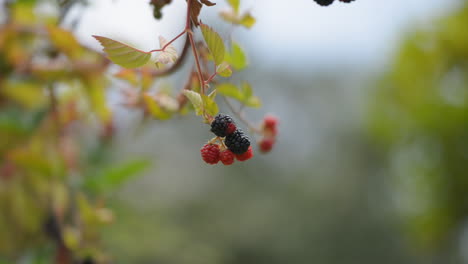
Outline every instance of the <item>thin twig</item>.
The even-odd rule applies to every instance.
[[[259,129],[257,127],[244,117],[243,112],[241,111],[236,110],[233,104],[224,96],[222,96],[224,101],[234,115],[242,122],[247,126],[249,130],[253,131],[253,132],[258,134],[262,134],[262,131]]]

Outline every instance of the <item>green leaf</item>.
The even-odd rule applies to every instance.
[[[214,116],[219,112],[219,108],[217,104],[213,98],[209,96],[203,95],[202,96],[203,102],[205,109],[206,113],[212,116]]]
[[[229,63],[237,72],[246,68],[248,64],[247,59],[247,57],[245,53],[239,45],[238,43],[234,42],[232,44],[232,49],[230,53],[226,51],[225,60],[225,61]]]
[[[230,77],[232,75],[232,71],[229,64],[226,62],[224,62],[219,65],[218,65],[216,70],[217,74],[223,77]]]
[[[251,85],[247,82],[243,82],[240,90],[236,85],[229,83],[224,83],[217,86],[217,91],[221,94],[225,96],[233,98],[237,100],[246,106],[251,107],[257,108],[261,106],[261,102],[259,98],[258,97],[253,95],[253,91]]]
[[[203,102],[202,98],[200,94],[196,92],[188,90],[183,90],[184,95],[189,99],[193,106],[195,110],[197,115],[201,115],[202,114],[202,110]]]
[[[247,82],[243,81],[245,82],[242,82],[241,88],[245,98],[248,98],[252,97],[253,93],[253,91],[251,85]]]
[[[219,85],[217,85],[217,89],[218,93],[222,94],[222,95],[230,97],[235,99],[239,101],[242,101],[244,98],[243,94],[241,92],[234,84],[228,83],[223,83]]]
[[[92,190],[97,191],[106,191],[118,187],[131,178],[137,175],[145,170],[151,166],[151,162],[148,160],[133,160],[120,165],[113,164],[109,167],[105,169],[100,173],[92,177],[88,177],[86,183],[85,181],[85,186]]]
[[[76,59],[81,56],[83,50],[81,46],[74,36],[71,32],[64,29],[52,26],[49,26],[47,29],[50,36],[51,41],[57,48],[59,50],[71,58]]]
[[[220,12],[220,16],[226,21],[232,23],[232,24],[241,25],[247,28],[251,28],[256,22],[255,18],[249,13],[248,12],[242,15],[239,14],[230,10],[226,10],[228,11],[222,11]]]
[[[201,30],[206,43],[210,52],[213,57],[215,64],[217,65],[221,64],[224,60],[225,52],[225,48],[224,43],[221,37],[210,27],[204,24],[201,24]]]
[[[240,0],[228,0],[228,2],[236,13],[238,13],[239,12]]]
[[[142,51],[132,47],[120,42],[105,37],[92,35],[96,39],[97,39],[104,48],[103,50],[106,52],[110,60],[114,63],[126,68],[134,68],[142,66],[148,62],[151,57],[151,53]]]
[[[245,13],[240,19],[239,24],[247,28],[251,28],[256,22],[256,19],[249,13]]]

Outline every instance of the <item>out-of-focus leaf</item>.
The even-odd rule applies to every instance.
[[[215,64],[218,65],[222,63],[224,59],[225,53],[225,48],[224,43],[221,37],[210,27],[204,24],[201,25],[201,30],[206,43],[210,52],[214,59]]]
[[[57,48],[59,50],[71,58],[75,59],[79,58],[83,51],[81,46],[71,32],[64,29],[53,26],[49,26],[48,31],[52,42]]]
[[[40,84],[35,82],[19,81],[10,81],[6,82],[0,91],[3,95],[29,109],[34,109],[44,105],[47,101],[43,86]]]
[[[239,101],[241,101],[245,98],[244,97],[240,90],[234,84],[228,83],[223,83],[216,86],[218,93],[222,94],[222,95],[230,97],[235,99]]]
[[[113,164],[96,175],[88,177],[85,183],[85,186],[90,189],[98,192],[111,190],[121,185],[130,179],[136,176],[151,166],[151,162],[148,160],[134,160],[119,165]]]
[[[228,2],[231,6],[233,8],[234,12],[238,13],[239,12],[240,0],[228,0]]]
[[[224,62],[217,66],[217,68],[216,72],[221,76],[226,78],[231,76],[232,75],[232,71],[229,64],[226,62]]]
[[[241,25],[247,28],[251,28],[256,22],[255,18],[248,12],[242,15],[239,15],[239,14],[232,11],[222,11],[221,10],[220,15],[224,20],[233,24],[240,25]]]
[[[166,47],[164,51],[159,52],[157,56],[157,63],[166,64],[172,63],[176,62],[178,57],[175,47],[171,44]],[[160,36],[159,35],[159,40],[160,46],[161,48],[165,46],[168,42],[164,37]]]
[[[99,36],[92,36],[97,39],[105,49],[102,49],[106,52],[110,60],[119,65],[126,68],[134,68],[142,66],[148,62],[151,57],[151,53],[139,50],[123,43],[105,37]]]
[[[231,52],[226,51],[225,60],[227,62],[237,71],[243,70],[248,66],[247,57],[245,53],[239,45],[238,43],[234,42],[232,44],[232,48]]]
[[[256,19],[249,13],[245,13],[241,18],[240,17],[239,24],[247,28],[251,28],[256,23]]]
[[[212,97],[204,95],[202,95],[202,98],[205,110],[208,115],[214,116],[219,112],[219,108],[217,104]]]
[[[251,86],[248,82],[243,82],[241,87],[240,89],[236,86],[230,83],[225,83],[218,85],[217,86],[217,91],[221,94],[225,96],[233,98],[244,104],[246,106],[250,107],[257,108],[261,106],[261,102],[259,98],[258,97],[253,95],[253,91]]]
[[[185,96],[189,99],[193,106],[195,110],[197,115],[201,115],[202,114],[202,110],[203,102],[202,98],[200,94],[196,92],[188,90],[184,90],[183,92]]]
[[[119,72],[114,75],[115,77],[126,81],[135,86],[138,84],[138,78],[137,74],[134,70],[130,69],[121,69]]]
[[[111,111],[108,107],[106,97],[106,88],[107,84],[106,80],[98,76],[94,76],[85,81],[86,87],[86,91],[88,92],[90,101],[94,111],[102,121],[107,121],[111,119],[112,115]]]
[[[171,118],[171,113],[168,112],[161,108],[157,102],[149,95],[145,93],[144,95],[143,93],[143,99],[147,108],[148,112],[155,118],[161,120],[166,120]]]

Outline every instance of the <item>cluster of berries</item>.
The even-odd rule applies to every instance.
[[[278,133],[278,121],[277,117],[271,115],[267,115],[263,120],[263,122],[261,126],[263,137],[258,143],[261,152],[266,153],[271,151],[273,147],[276,142],[276,138]]]
[[[316,3],[322,6],[326,6],[330,5],[335,1],[333,0],[314,0]],[[354,0],[339,0],[340,2],[349,3],[353,1],[356,1]]]
[[[237,128],[233,120],[230,116],[222,114],[218,114],[211,123],[211,130],[217,137],[202,147],[201,152],[202,159],[207,163],[212,165],[216,164],[220,161],[225,165],[229,165],[233,164],[235,160],[244,161],[253,157],[253,151],[250,145],[250,140],[241,129]],[[218,140],[219,144],[214,143]]]

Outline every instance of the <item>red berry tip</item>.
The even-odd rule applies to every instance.
[[[265,129],[272,129],[270,130],[276,129],[276,128],[278,124],[278,118],[276,116],[270,115],[266,115],[263,121]]]
[[[250,146],[249,146],[248,150],[242,154],[236,155],[237,160],[241,161],[245,161],[250,159],[254,156],[252,147]]]
[[[235,124],[233,123],[229,123],[226,130],[226,134],[229,135],[235,132],[236,130],[237,129]]]
[[[267,153],[271,151],[275,143],[275,140],[272,138],[264,138],[258,143],[260,151],[263,153]]]

